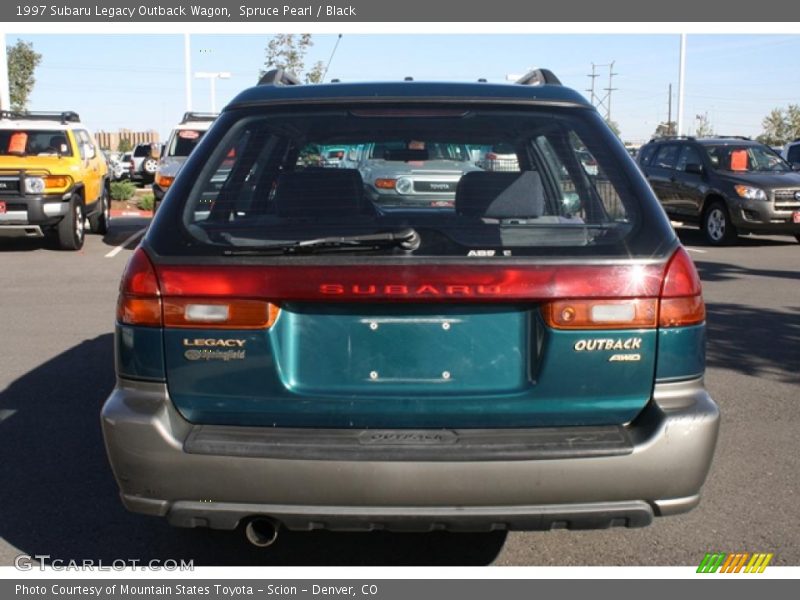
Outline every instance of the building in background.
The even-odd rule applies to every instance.
[[[156,130],[138,131],[133,131],[126,129],[121,129],[117,132],[111,132],[99,131],[95,133],[95,137],[101,148],[112,152],[120,150],[120,141],[127,140],[130,148],[134,147],[138,144],[155,144],[159,142],[159,135]]]

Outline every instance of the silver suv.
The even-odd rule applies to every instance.
[[[161,158],[154,173],[154,178],[152,188],[155,199],[154,209],[157,210],[159,205],[178,172],[190,154],[218,115],[217,113],[185,112],[181,121],[171,133],[162,153]]]

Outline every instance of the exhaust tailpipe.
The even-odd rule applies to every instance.
[[[255,546],[260,547],[266,547],[270,546],[277,540],[280,524],[276,521],[270,518],[262,517],[257,517],[250,520],[247,524],[245,530],[245,535],[248,541]]]

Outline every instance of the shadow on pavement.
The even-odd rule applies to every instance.
[[[800,270],[791,271],[787,270],[754,269],[735,264],[709,262],[695,256],[693,258],[702,282],[716,282],[755,277],[761,277],[800,280]]]
[[[0,479],[4,484],[0,496],[0,536],[27,555],[49,555],[51,560],[102,560],[106,565],[117,559],[162,560],[192,560],[198,565],[483,565],[493,562],[505,543],[505,534],[388,534],[295,533],[283,532],[274,546],[260,550],[247,544],[241,531],[227,532],[176,529],[159,519],[132,514],[123,509],[105,455],[99,421],[99,409],[114,385],[112,335],[106,334],[79,344],[20,377],[0,393]]]
[[[710,303],[706,305],[708,334],[707,361],[709,367],[733,370],[755,377],[768,377],[788,383],[800,383],[800,311],[789,312],[777,311],[758,307],[724,303]]]
[[[764,236],[746,235],[737,237],[736,247],[760,247],[771,246],[776,247],[788,245],[797,245],[798,243],[793,236]],[[703,234],[697,227],[684,226],[674,228],[683,245],[699,247],[707,246],[714,247],[708,243]]]

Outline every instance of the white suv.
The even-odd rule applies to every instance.
[[[166,144],[156,171],[152,188],[155,199],[154,210],[156,210],[178,172],[194,148],[217,117],[217,113],[186,112],[181,121],[172,131]]]
[[[786,144],[781,152],[781,156],[795,168],[800,167],[800,138]]]

